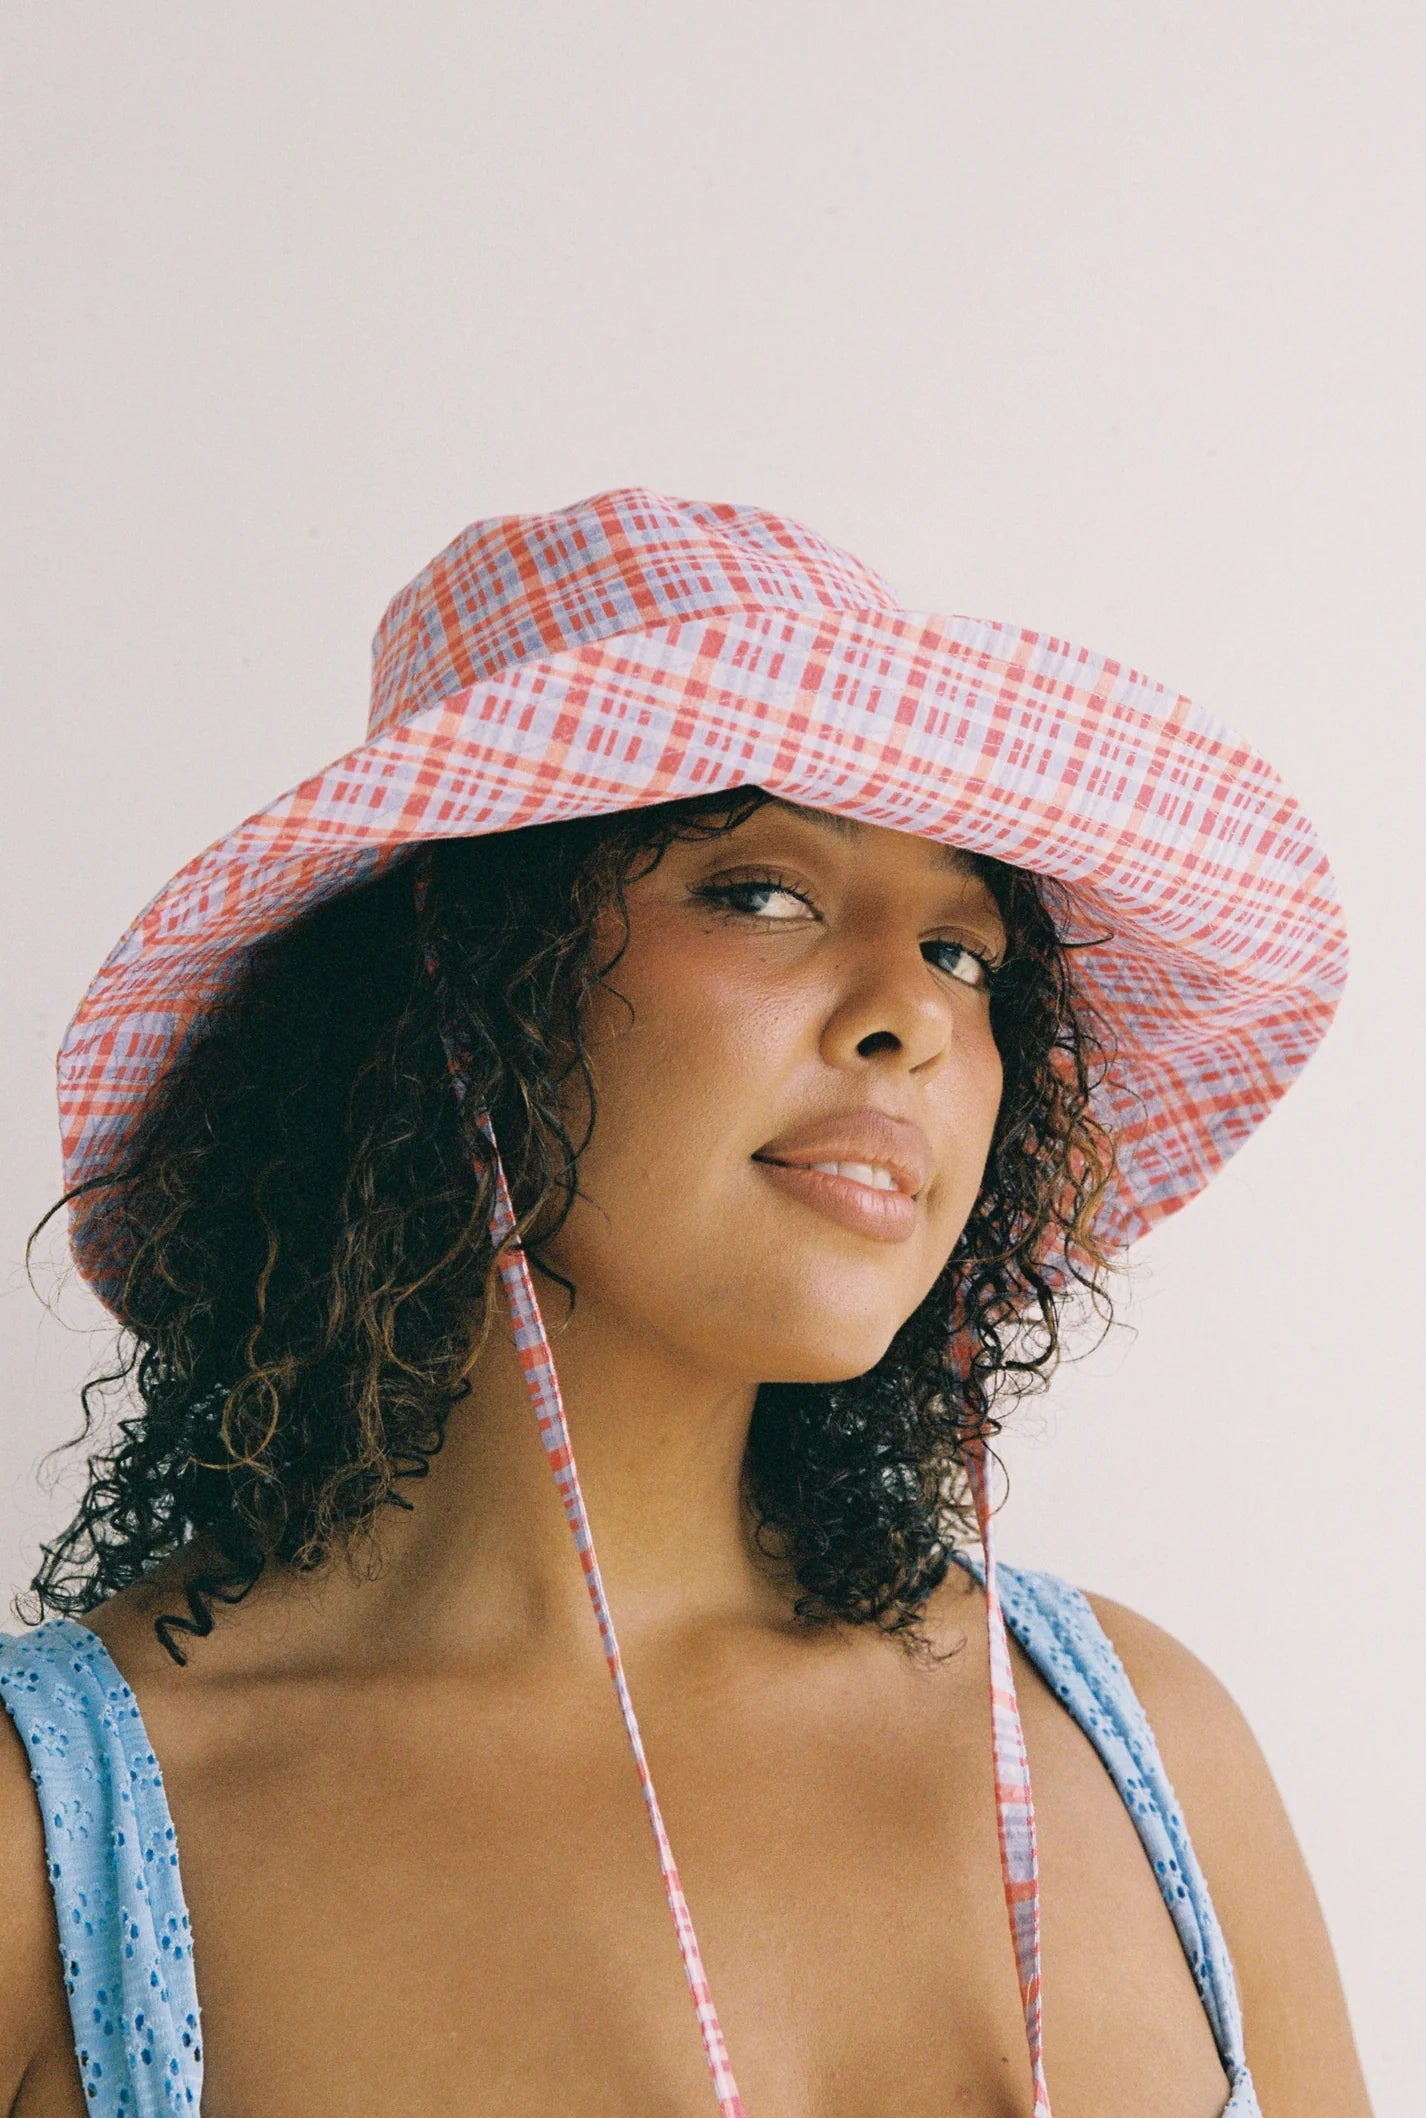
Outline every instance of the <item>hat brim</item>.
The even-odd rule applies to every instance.
[[[424,840],[489,833],[754,784],[780,797],[986,854],[1065,884],[1077,927],[1109,937],[1076,956],[1078,982],[1112,1030],[1118,1055],[1100,1113],[1120,1138],[1120,1173],[1101,1228],[1109,1244],[1124,1244],[1200,1191],[1289,1086],[1326,1030],[1346,979],[1346,938],[1333,877],[1309,823],[1268,764],[1190,702],[1102,655],[1015,626],[900,611],[731,612],[613,636],[458,691],[317,772],[186,865],[137,917],[92,982],[60,1047],[59,1088],[67,1186],[120,1169],[147,1101],[257,942]],[[70,1229],[77,1265],[105,1301],[114,1302],[126,1268],[99,1191],[74,1202]]]

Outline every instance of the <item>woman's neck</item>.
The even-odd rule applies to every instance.
[[[444,1447],[431,1459],[429,1476],[400,1483],[411,1508],[383,1507],[374,1528],[375,1567],[323,1569],[304,1599],[326,1646],[355,1660],[454,1662],[494,1654],[602,1657],[579,1559],[541,1438],[502,1304],[469,1371],[470,1392],[451,1411]],[[786,1569],[756,1549],[742,1492],[741,1470],[756,1386],[691,1371],[671,1349],[630,1334],[583,1300],[571,1321],[550,1328],[573,1446],[608,1600],[623,1646],[666,1641],[710,1625],[786,1626],[794,1591]],[[546,1305],[558,1314],[558,1293]]]

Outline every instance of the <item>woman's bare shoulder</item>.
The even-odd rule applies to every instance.
[[[1331,1943],[1311,1878],[1271,1770],[1247,1719],[1225,1685],[1189,1647],[1141,1614],[1098,1594],[1087,1599],[1112,1643],[1146,1712],[1224,1931],[1243,2003],[1247,2052],[1265,2111],[1290,2110],[1303,2118],[1369,2118],[1370,2110]]]
[[[1204,1662],[1179,1639],[1142,1614],[1101,1594],[1085,1591],[1086,1598],[1120,1658],[1159,1738],[1173,1739],[1174,1726],[1181,1722],[1191,1728],[1196,1718],[1207,1715],[1209,1725],[1206,1731],[1213,1741],[1234,1740],[1258,1749],[1247,1722],[1229,1691]]]

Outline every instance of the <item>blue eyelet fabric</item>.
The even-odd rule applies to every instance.
[[[20,1636],[0,1635],[0,1696],[26,1747],[42,1816],[80,2077],[91,2109],[105,2118],[165,2118],[200,2108],[202,2057],[189,1919],[182,1894],[175,1834],[156,1757],[147,1739],[135,1697],[95,1634],[67,1619],[56,1617]]]
[[[202,2051],[189,1919],[182,1892],[176,1839],[159,1769],[134,1696],[96,1636],[69,1619],[54,1618],[20,1636],[0,1635],[0,1697],[25,1743],[41,1810],[81,2080],[96,2118],[165,2118],[200,2108]],[[1176,1927],[1217,2042],[1232,2093],[1221,2118],[1262,2118],[1243,2051],[1241,2018],[1231,1961],[1198,1862],[1144,1713],[1118,1657],[1082,1593],[1051,1575],[999,1567],[1006,1626],[1097,1751],[1132,1817]],[[958,1561],[979,1578],[980,1564],[962,1553]]]
[[[1246,2062],[1237,1986],[1229,1953],[1182,1815],[1145,1714],[1120,1659],[1082,1592],[1053,1575],[999,1565],[997,1575],[1006,1625],[1040,1675],[1094,1746],[1133,1820],[1173,1920],[1214,2035],[1232,2093],[1221,2118],[1261,2118],[1261,2109]],[[957,1561],[983,1583],[983,1565],[969,1553],[956,1553]]]

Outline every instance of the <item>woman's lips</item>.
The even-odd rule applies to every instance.
[[[753,1158],[771,1181],[790,1196],[853,1231],[887,1243],[905,1241],[916,1228],[918,1196],[931,1174],[931,1150],[925,1134],[915,1124],[870,1107],[858,1111],[827,1114],[788,1131],[758,1150]]]
[[[855,1232],[883,1242],[904,1242],[913,1232],[917,1221],[917,1199],[898,1189],[878,1189],[847,1176],[809,1166],[783,1164],[760,1156],[753,1158],[768,1180],[792,1197]]]

